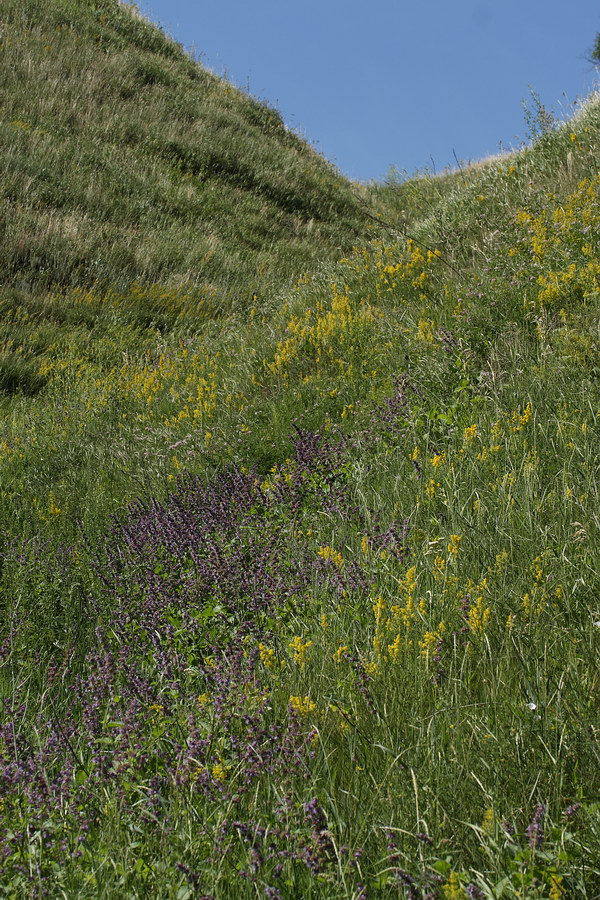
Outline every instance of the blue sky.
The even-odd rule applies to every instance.
[[[576,99],[585,96],[598,82],[599,75],[585,58],[600,27],[600,10],[597,0],[453,0],[412,0],[165,0],[137,0],[142,11],[188,48],[192,48],[206,66],[278,108],[288,123],[351,178],[363,181],[384,178],[391,166],[410,173],[422,167],[439,170],[456,162],[478,158],[518,144],[527,138],[528,129],[523,110],[523,101],[531,106],[530,89],[558,116],[565,116]]]

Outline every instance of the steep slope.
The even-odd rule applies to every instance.
[[[104,286],[126,289],[133,280],[162,283],[220,298],[242,294],[246,300],[267,281],[281,283],[292,273],[302,271],[318,246],[334,250],[353,241],[362,220],[348,183],[321,157],[285,127],[278,113],[252,99],[192,61],[177,44],[114,0],[74,0],[46,2],[9,0],[2,4],[2,113],[0,154],[3,160],[0,188],[4,211],[1,265],[2,283],[49,288]]]
[[[161,31],[115,0],[7,0],[0,11],[1,46],[0,119],[0,282],[4,313],[21,322],[16,334],[3,331],[4,354],[0,364],[0,390],[35,392],[43,385],[36,359],[58,339],[63,342],[68,324],[90,330],[95,321],[116,310],[133,325],[170,328],[176,319],[202,320],[235,306],[243,310],[308,267],[317,252],[323,261],[350,247],[367,222],[349,186],[327,161],[286,128],[279,114],[206,71]]]
[[[82,898],[351,898],[592,900],[600,890],[599,720],[599,517],[600,104],[593,98],[571,122],[546,132],[521,154],[461,173],[371,192],[378,237],[217,320],[174,298],[176,314],[159,323],[154,301],[166,316],[171,288],[140,286],[130,291],[85,289],[31,296],[67,316],[37,360],[43,390],[6,397],[0,446],[3,628],[0,646],[0,847],[5,895]],[[37,334],[24,303],[4,320],[13,333]],[[93,325],[67,318],[89,308]]]

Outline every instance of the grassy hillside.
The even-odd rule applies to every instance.
[[[365,206],[327,164],[282,128],[276,115],[203,72],[157,30],[113,3],[26,3],[4,6],[6,53],[31,55],[10,93],[13,99],[26,73],[42,68],[49,27],[68,42],[52,64],[65,95],[40,89],[21,92],[30,128],[11,126],[5,171],[14,171],[12,199],[63,273],[46,280],[28,256],[6,256],[3,302],[6,368],[17,373],[5,392],[0,442],[3,628],[1,645],[0,832],[4,866],[0,897],[220,898],[591,898],[600,893],[599,702],[599,479],[600,106],[594,97],[568,124],[543,129],[530,149],[446,176],[362,189]],[[214,129],[214,146],[178,125],[192,156],[218,145],[220,116],[237,118],[229,139],[254,148],[242,183],[211,170],[166,172],[158,141],[176,127],[175,103],[201,104],[203,127]],[[182,257],[154,256],[168,205],[187,183],[195,201],[235,189],[249,216],[231,221],[232,206],[188,220],[179,207],[170,227],[192,246],[210,228],[223,242],[208,275]],[[114,91],[142,59],[172,76],[101,104],[94,89],[86,119],[70,69],[87,54],[107,69]],[[55,220],[97,238],[94,277],[47,229],[41,172],[25,178],[25,166],[51,149]],[[281,226],[286,192],[314,205],[289,252]],[[130,166],[109,122],[153,123]],[[84,191],[69,187],[86,168],[69,163],[85,146],[93,156]],[[34,97],[58,135],[44,145],[32,107]],[[69,132],[68,95],[80,137]],[[140,211],[144,190],[161,199]]]
[[[0,387],[33,393],[44,383],[30,360],[52,354],[55,340],[65,343],[65,329],[88,332],[116,311],[137,328],[153,324],[164,329],[183,316],[200,321],[235,306],[246,310],[258,296],[302,273],[319,252],[322,261],[350,247],[366,221],[348,185],[331,165],[286,128],[279,114],[206,71],[156,28],[113,0],[71,0],[47,2],[6,0],[0,14],[2,62],[0,140],[2,205],[0,271],[5,313],[20,320],[17,338],[12,325],[0,335],[5,350],[0,366]]]
[[[204,70],[158,29],[115,0],[7,1],[0,12],[2,63],[0,140],[2,213],[0,251],[0,403],[4,408],[4,527],[12,534],[31,527],[31,502],[47,507],[51,492],[78,517],[97,505],[119,504],[126,489],[149,471],[142,451],[123,485],[116,485],[131,450],[123,448],[123,428],[136,443],[150,427],[148,413],[156,360],[186,345],[186,374],[195,386],[171,391],[160,422],[197,416],[202,405],[196,382],[209,384],[214,362],[200,363],[196,336],[203,330],[222,333],[227,317],[255,315],[267,298],[314,265],[320,265],[351,249],[368,220],[350,184],[325,160],[285,127],[279,114]],[[118,436],[115,432],[115,405],[121,407]],[[131,379],[140,403],[131,405]]]

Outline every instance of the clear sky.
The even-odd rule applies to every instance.
[[[575,101],[589,93],[600,77],[586,57],[600,28],[599,0],[413,0],[138,0],[139,8],[194,53],[209,68],[278,108],[287,122],[351,178],[363,181],[384,178],[391,166],[410,173],[419,168],[439,169],[455,164],[455,154],[462,162],[518,145],[529,136],[522,102],[531,105],[530,88],[554,114],[564,118]]]

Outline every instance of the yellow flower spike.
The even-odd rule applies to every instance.
[[[261,643],[260,642],[258,646],[259,650],[259,656],[260,660],[267,668],[271,668],[274,666],[276,659],[275,660],[276,655],[274,650]]]
[[[61,514],[61,509],[56,503],[54,494],[52,492],[49,494],[48,511],[52,516],[57,516]]]
[[[400,634],[397,634],[393,642],[387,646],[387,651],[389,656],[393,661],[397,660],[399,654],[401,643],[401,639]]]
[[[330,546],[321,546],[318,551],[318,556],[323,559],[331,561],[338,569],[342,568],[344,561],[341,553]]]
[[[463,441],[466,443],[472,442],[474,440],[478,437],[478,428],[477,424],[474,424],[465,428],[463,434]]]
[[[445,452],[440,454],[435,454],[431,459],[431,463],[434,468],[438,468],[443,465],[446,461],[446,456]]]
[[[385,609],[385,603],[382,597],[380,596],[373,601],[373,610],[375,618],[376,624],[379,625],[381,621],[382,616]]]
[[[446,567],[446,562],[444,558],[438,555],[434,560],[434,577],[440,577],[444,574]]]
[[[414,601],[411,595],[409,596],[404,607],[400,608],[399,612],[403,622],[404,626],[408,629],[414,621],[415,617]]]
[[[444,622],[441,622],[436,631],[427,631],[419,643],[420,650],[422,658],[428,658],[431,651],[435,649],[439,642],[444,632],[446,627]]]
[[[484,600],[483,596],[479,596],[470,608],[468,612],[468,625],[472,633],[477,634],[484,634],[491,615],[491,611],[489,607],[484,607]]]
[[[227,773],[227,768],[221,763],[216,763],[212,768],[212,774],[215,779],[221,782],[225,781]]]
[[[487,808],[484,813],[481,828],[486,834],[490,835],[494,834],[496,819],[494,811],[492,808]]]
[[[440,483],[436,482],[434,479],[430,479],[426,485],[424,490],[426,495],[429,499],[433,499],[435,497],[436,491],[440,486]]]
[[[538,555],[534,560],[531,566],[531,572],[533,579],[536,584],[540,584],[543,578],[542,557]]]
[[[210,702],[210,695],[207,693],[201,693],[197,698],[197,702],[201,708],[205,706]]]
[[[416,337],[427,343],[432,343],[434,340],[434,326],[432,320],[421,319],[418,321]]]
[[[340,645],[340,647],[333,653],[332,658],[335,662],[339,664],[349,649],[349,645]]]
[[[320,627],[323,629],[327,629],[330,627],[330,623],[328,618],[326,614],[325,613],[321,613],[320,618]]]
[[[305,696],[290,696],[289,701],[290,708],[296,713],[302,716],[307,716],[313,713],[317,710],[317,704],[307,695]]]
[[[305,665],[308,651],[314,642],[310,641],[304,641],[301,636],[295,636],[290,643],[289,646],[293,653],[295,662],[303,668]]]
[[[416,461],[419,459],[420,455],[420,451],[419,447],[415,446],[410,456],[411,461]]]
[[[499,574],[504,573],[509,558],[509,554],[507,550],[503,550],[495,556],[495,571]]]
[[[458,557],[460,551],[460,547],[462,540],[462,535],[453,534],[450,536],[450,540],[447,546],[448,553],[455,559]]]
[[[407,571],[404,577],[403,581],[403,585],[404,591],[408,593],[412,593],[416,586],[416,566],[411,566]]]

